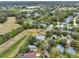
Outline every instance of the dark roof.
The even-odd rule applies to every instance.
[[[21,57],[23,58],[36,58],[36,53],[34,52],[29,52],[25,54],[23,54],[25,55]]]

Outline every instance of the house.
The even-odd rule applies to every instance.
[[[71,16],[70,16],[65,19],[65,23],[68,24],[71,20]]]
[[[66,49],[66,54],[67,52],[70,56],[74,55],[73,56],[77,53],[76,52],[73,47],[70,47]]]
[[[28,47],[30,50],[31,51],[37,51],[37,47],[34,45],[28,45]]]
[[[22,56],[20,57],[23,58],[36,58],[36,53],[34,52],[30,52],[26,53]]]
[[[38,41],[42,41],[46,38],[45,37],[44,35],[40,35],[40,34],[36,36],[36,38]]]
[[[63,7],[59,8],[59,10],[77,10],[77,8],[71,7]]]
[[[61,23],[63,24],[60,24],[60,28],[64,28],[65,23]]]
[[[63,35],[61,35],[61,40],[64,41],[66,39],[68,38]]]
[[[44,27],[47,28],[47,23],[41,22],[33,22],[33,26],[41,27],[41,25],[44,29]]]
[[[35,13],[35,17],[39,17],[40,15],[41,14]]]
[[[39,31],[37,37],[36,35],[36,40],[41,41],[43,41],[45,39],[45,35],[46,33],[41,30],[40,33]]]
[[[49,31],[53,29],[53,24],[52,24],[48,26],[46,30]]]
[[[56,35],[52,35],[48,42],[50,46],[53,42],[54,42],[57,36]]]
[[[64,53],[64,47],[62,45],[58,44],[57,45],[56,47],[58,52],[60,53]]]
[[[30,9],[32,9],[41,8],[39,6],[30,6],[26,8]]]

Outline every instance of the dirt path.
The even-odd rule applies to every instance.
[[[38,34],[39,29],[27,29],[29,30],[25,30],[19,34],[14,37],[10,39],[6,42],[1,45],[0,46],[0,53],[4,52],[5,51],[14,44],[19,40],[22,40],[20,39],[27,35],[31,34],[35,35]]]
[[[6,33],[12,31],[10,30],[15,29],[22,26],[18,25],[20,24],[16,24],[16,18],[14,17],[8,17],[6,22],[2,24],[0,24],[0,35],[2,35]]]

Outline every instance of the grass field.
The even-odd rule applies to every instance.
[[[8,17],[6,22],[2,24],[0,24],[0,35],[2,35],[6,33],[12,31],[10,30],[15,29],[22,26],[18,25],[20,24],[16,24],[16,18],[14,17]]]
[[[16,49],[20,48],[21,46],[25,41],[25,37],[23,38],[21,39],[23,40],[20,40],[13,45],[7,50],[3,53],[1,55],[0,53],[0,58],[12,57],[12,54]],[[15,52],[15,54],[13,54],[14,55],[18,52]]]

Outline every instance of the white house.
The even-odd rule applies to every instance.
[[[42,41],[46,38],[45,37],[44,35],[40,35],[40,34],[36,36],[36,38],[38,41]]]
[[[37,51],[37,47],[34,45],[28,45],[28,48],[32,51]]]

